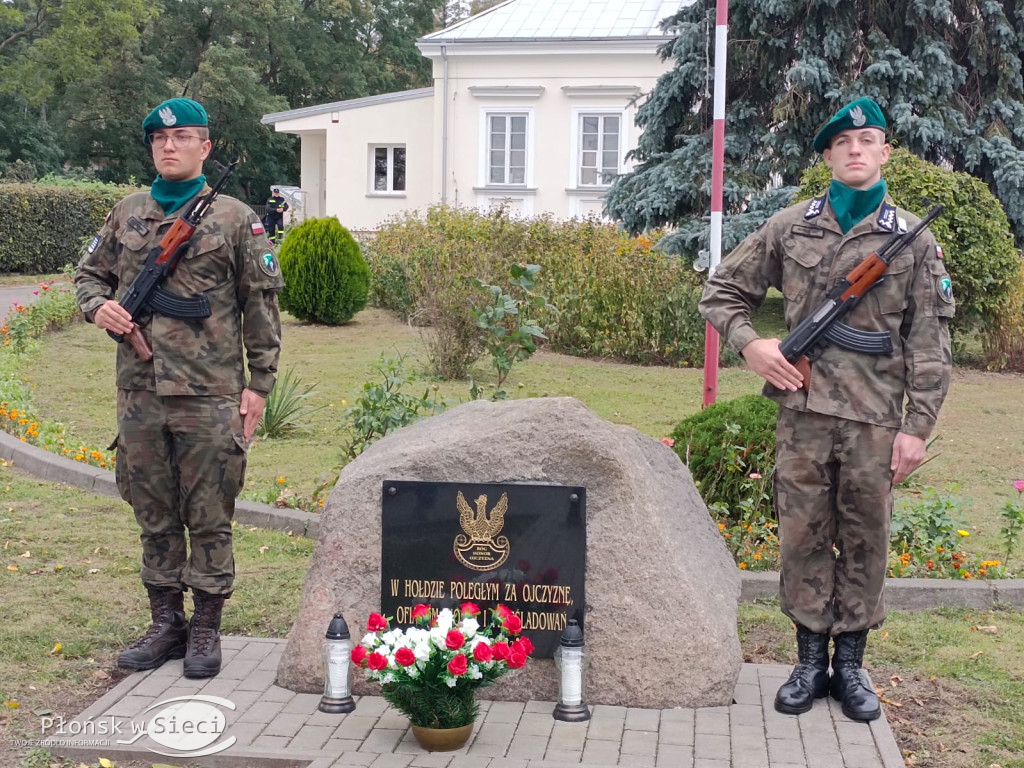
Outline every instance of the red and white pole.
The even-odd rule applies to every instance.
[[[713,274],[721,260],[723,211],[724,160],[726,83],[726,61],[728,14],[728,0],[717,0],[716,8],[715,65],[713,115],[712,176],[709,278]],[[719,333],[708,323],[706,327],[704,374],[703,408],[715,403],[718,385],[719,353]]]

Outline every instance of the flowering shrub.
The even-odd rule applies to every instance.
[[[1018,494],[1017,499],[1006,502],[1000,514],[1007,523],[1000,529],[1000,537],[1003,541],[1006,552],[1007,561],[1018,545],[1022,531],[1024,531],[1024,506],[1020,500],[1024,495],[1024,480],[1017,480],[1013,485]]]
[[[366,670],[367,679],[381,683],[383,697],[394,707],[407,716],[413,725],[434,728],[455,728],[473,723],[479,713],[473,692],[478,688],[489,684],[509,671],[523,667],[533,650],[531,640],[520,635],[522,627],[520,618],[503,604],[496,608],[488,625],[481,627],[477,619],[482,610],[474,603],[463,603],[460,608],[461,620],[456,624],[452,610],[444,608],[431,619],[431,608],[423,603],[415,606],[412,613],[416,625],[407,629],[391,629],[389,620],[377,613],[370,615],[367,627],[369,632],[352,651],[352,661]]]

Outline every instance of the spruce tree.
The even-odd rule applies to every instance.
[[[727,252],[765,217],[790,201],[801,174],[816,157],[811,147],[813,136],[838,108],[859,95],[874,98],[887,114],[892,142],[931,162],[982,178],[1004,206],[1019,244],[1024,241],[1024,102],[1021,55],[1024,50],[1024,3],[1004,0],[730,0],[723,249]],[[638,167],[616,181],[607,198],[608,211],[634,233],[671,223],[678,229],[662,242],[669,249],[692,256],[706,244],[710,205],[715,23],[715,0],[696,0],[662,23],[675,37],[661,48],[661,56],[675,62],[638,109],[637,122],[643,132],[634,156]]]

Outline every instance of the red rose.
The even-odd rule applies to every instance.
[[[448,632],[445,639],[446,647],[450,650],[456,650],[462,647],[465,643],[465,639],[461,632],[453,629]]]
[[[493,654],[491,647],[484,642],[480,642],[473,648],[473,655],[475,660],[479,662],[488,662],[492,660]]]
[[[497,660],[503,660],[507,661],[509,657],[510,649],[507,643],[502,641],[493,644],[491,649],[492,651],[493,658]]]
[[[418,622],[423,619],[429,618],[431,609],[429,605],[423,604],[417,604],[412,610],[411,618],[414,622]]]
[[[415,655],[411,649],[403,647],[397,650],[395,654],[395,661],[403,667],[408,667],[415,663],[416,660]]]
[[[368,653],[366,648],[360,645],[356,645],[352,650],[351,655],[352,662],[360,666],[364,664]]]
[[[377,613],[371,613],[368,620],[367,627],[368,631],[372,632],[383,631],[387,629],[387,621],[384,617]]]
[[[534,650],[534,646],[530,640],[527,637],[523,636],[514,641],[511,647],[513,651],[517,650],[521,651],[524,655],[529,656]]]
[[[520,633],[522,629],[522,623],[519,617],[513,613],[503,619],[503,626],[508,632],[514,635]]]
[[[498,616],[501,620],[512,614],[512,611],[506,606],[502,604],[499,604],[494,611],[494,614]]]
[[[510,652],[508,660],[508,666],[511,668],[516,669],[524,667],[527,659],[526,655],[520,651],[513,648]]]
[[[464,654],[458,654],[450,661],[447,667],[450,674],[456,677],[460,676],[466,673],[468,666],[468,660]]]
[[[381,654],[376,652],[374,652],[368,655],[367,661],[368,667],[372,670],[378,671],[387,668],[387,658]]]
[[[460,605],[460,612],[462,616],[474,617],[480,614],[481,610],[477,604],[473,602],[466,602]]]

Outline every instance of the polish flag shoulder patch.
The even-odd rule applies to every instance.
[[[257,235],[264,234],[265,230],[261,222],[257,221],[251,223],[251,227],[253,235]]]

